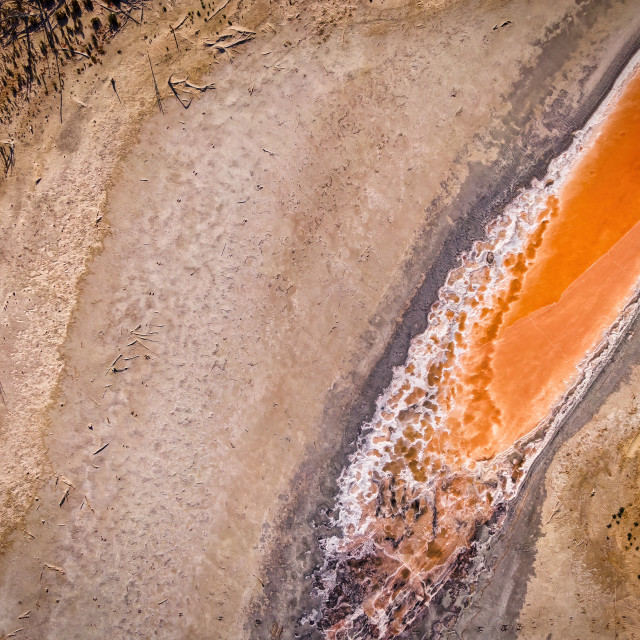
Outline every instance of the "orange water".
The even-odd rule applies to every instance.
[[[400,632],[446,576],[455,557],[470,544],[477,526],[491,518],[496,504],[513,496],[525,471],[527,448],[513,445],[539,428],[583,374],[586,361],[624,309],[640,281],[640,74],[636,71],[559,188],[541,188],[537,206],[514,213],[517,224],[501,227],[483,243],[478,243],[467,264],[452,272],[430,319],[430,329],[414,342],[404,371],[399,371],[343,481],[342,520],[345,535],[330,550],[341,566],[325,620],[329,638],[391,637]],[[361,596],[344,598],[342,583],[358,583]]]

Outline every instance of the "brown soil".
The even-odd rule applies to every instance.
[[[615,637],[631,639],[640,637],[640,469],[638,462],[640,432],[636,395],[640,381],[640,371],[635,368],[627,384],[607,399],[594,419],[560,449],[547,473],[546,486],[547,497],[542,508],[543,525],[534,566],[535,575],[528,583],[524,604],[519,620],[521,638],[531,639],[543,636],[593,638]],[[561,599],[551,595],[562,593]]]

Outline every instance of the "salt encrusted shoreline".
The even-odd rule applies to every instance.
[[[477,190],[473,198],[482,211],[479,219],[464,218],[453,230],[441,251],[435,264],[426,274],[425,280],[411,302],[384,356],[372,372],[359,400],[355,403],[347,420],[346,440],[322,472],[316,472],[307,467],[296,480],[299,489],[286,521],[286,529],[281,529],[278,538],[282,546],[269,561],[269,575],[272,583],[267,590],[270,603],[275,605],[310,586],[308,574],[303,585],[294,585],[291,579],[282,584],[283,575],[292,575],[300,561],[293,561],[291,549],[297,546],[289,536],[309,535],[335,534],[321,513],[330,513],[331,484],[322,479],[323,493],[314,499],[309,493],[309,487],[315,484],[314,473],[331,474],[339,459],[345,464],[354,447],[349,442],[362,424],[369,421],[374,412],[372,393],[387,387],[390,368],[404,361],[410,338],[422,330],[420,317],[436,297],[435,283],[444,281],[443,267],[454,268],[456,258],[467,244],[468,238],[479,237],[491,210],[499,210],[500,204],[514,197],[518,186],[526,185],[536,178],[541,179],[550,160],[564,151],[573,142],[573,132],[584,127],[603,100],[613,95],[612,87],[640,45],[640,32],[635,31],[623,43],[616,43],[616,52],[602,68],[583,68],[586,77],[592,74],[598,78],[589,91],[581,96],[574,109],[557,119],[553,116],[558,107],[542,116],[548,127],[559,134],[538,152],[538,161],[510,174],[514,180],[493,171],[495,189],[485,194],[479,184],[472,188]],[[447,597],[445,603],[432,602],[433,612],[425,610],[416,623],[414,632],[407,632],[409,638],[431,630],[438,611],[450,623],[460,609],[458,602]],[[490,571],[492,559],[479,549],[474,560],[467,554],[460,558],[443,593],[458,592],[464,599],[466,585],[455,581],[475,562]],[[484,546],[489,532],[495,530],[499,523],[495,521],[484,524],[477,533],[477,547]],[[323,636],[317,629],[298,623],[296,637],[314,638]],[[298,600],[297,611],[308,611],[317,606],[318,600],[308,596]],[[268,617],[295,614],[289,607],[286,611],[276,607]],[[538,467],[545,464],[546,450],[534,460]],[[533,66],[522,79],[523,85],[532,82],[528,74],[534,74]],[[336,419],[329,406],[326,413],[328,422]],[[257,628],[252,637],[262,637]],[[320,560],[316,551],[311,557]],[[544,141],[536,140],[534,147]],[[320,505],[320,515],[315,514]],[[505,514],[498,514],[500,521]]]
[[[402,386],[428,388],[427,377],[429,365],[441,359],[444,343],[452,339],[457,327],[455,320],[462,312],[471,319],[479,313],[468,304],[476,293],[471,284],[475,273],[484,268],[487,251],[491,251],[495,259],[489,289],[494,298],[508,284],[500,270],[504,260],[522,249],[541,222],[549,197],[558,197],[582,157],[590,151],[601,133],[603,124],[622,93],[627,81],[640,69],[640,54],[636,54],[628,63],[603,101],[582,130],[577,132],[569,149],[551,162],[544,178],[518,194],[501,215],[487,225],[485,238],[475,243],[473,249],[459,256],[460,266],[452,270],[429,314],[429,325],[426,331],[413,339],[404,367],[395,368],[392,382],[379,399],[373,420],[364,426],[357,448],[340,477],[339,514],[333,524],[342,532],[323,541],[325,563],[318,575],[318,583],[324,585],[320,592],[330,601],[341,580],[349,580],[348,573],[336,574],[343,562],[358,558],[364,553],[362,537],[373,523],[370,517],[363,517],[363,506],[377,499],[368,489],[372,477],[384,477],[383,467],[390,459],[383,444],[398,441],[402,430],[394,425],[399,412],[410,408],[406,400],[393,401]],[[542,422],[511,446],[477,469],[465,469],[468,475],[477,479],[479,486],[503,486],[502,490],[492,494],[493,510],[505,515],[519,494],[519,490],[531,466],[560,427],[566,417],[577,405],[616,349],[638,314],[638,291],[634,290],[620,315],[598,344],[578,365],[576,380]],[[467,549],[459,548],[445,564],[437,567],[438,573],[428,574],[433,581],[402,621],[407,627],[447,580],[457,560]],[[361,605],[345,619],[345,629],[359,630],[361,625],[372,625],[381,638],[387,633],[388,615],[378,610],[374,618],[365,615]],[[404,479],[413,499],[420,494],[429,503],[434,501],[436,476],[425,483],[414,481],[409,475]],[[516,481],[511,479],[515,462],[523,471]],[[384,431],[390,438],[381,445],[376,442]],[[384,553],[383,549],[369,549],[367,553]],[[316,623],[322,624],[323,614],[317,614]],[[398,598],[401,602],[407,596],[401,591]],[[451,469],[456,474],[465,470]],[[412,365],[412,374],[406,371]]]

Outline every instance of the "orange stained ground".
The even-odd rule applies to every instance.
[[[617,318],[640,276],[640,73],[636,73],[608,117],[595,144],[582,158],[561,190],[558,201],[552,198],[549,204],[554,210],[539,247],[528,248],[530,260],[512,282],[512,294],[496,315],[493,333],[478,341],[478,348],[467,357],[470,369],[457,404],[465,407],[465,413],[458,417],[461,430],[454,437],[470,456],[476,459],[488,458],[507,448],[544,418],[566,390],[576,372],[576,367],[586,354],[597,345],[604,332]]]

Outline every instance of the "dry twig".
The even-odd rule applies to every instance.
[[[43,563],[44,567],[64,575],[66,574],[65,570],[63,568],[47,563]]]
[[[214,13],[210,16],[205,18],[205,22],[208,22],[218,15],[229,3],[232,0],[226,0],[218,9],[214,11]]]
[[[191,89],[203,93],[211,89],[215,89],[215,84],[211,83],[204,85],[195,85],[188,82],[188,78],[173,80],[173,74],[168,78],[168,83],[174,95],[184,109],[188,109],[193,99],[193,97],[186,100],[181,97],[178,92],[193,94],[193,91],[188,91]],[[133,332],[132,331],[133,335],[139,335]]]
[[[157,102],[161,113],[165,114],[164,113],[161,101],[161,99],[160,95],[152,65],[151,60],[149,55],[148,54],[148,59],[153,79],[155,90]]]

